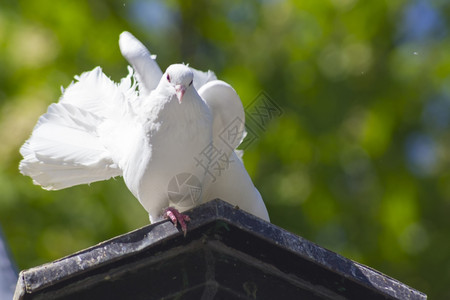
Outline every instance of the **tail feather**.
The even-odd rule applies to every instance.
[[[19,150],[24,158],[20,163],[19,168],[22,174],[32,177],[35,184],[41,185],[45,189],[53,190],[60,189],[80,184],[84,184],[107,179],[121,175],[122,171],[113,160],[110,151],[102,143],[97,133],[98,126],[103,122],[102,118],[90,112],[66,102],[51,104],[46,114],[41,116],[31,136]]]
[[[31,137],[27,142],[37,157],[44,161],[50,159],[55,161],[59,160],[66,163],[73,163],[80,162],[87,163],[98,160],[102,153],[106,152],[96,133],[96,128],[102,121],[92,114],[69,104],[63,103],[57,103],[50,106],[47,113],[40,117]]]
[[[33,181],[36,185],[41,185],[44,189],[51,190],[58,190],[77,185],[84,184],[88,184],[93,182],[100,181],[113,177],[122,175],[122,172],[118,169],[108,168],[108,170],[104,169],[104,162],[101,162],[97,165],[92,165],[88,166],[84,165],[61,165],[57,163],[42,163],[42,161],[36,160],[24,160],[20,163],[19,168],[23,174],[32,177]]]
[[[124,113],[128,113],[130,108],[129,105],[137,98],[136,87],[136,82],[133,82],[134,75],[132,69],[129,69],[129,75],[122,80],[118,85],[105,75],[100,67],[96,67],[91,71],[87,72],[75,77],[77,81],[69,86],[64,92],[59,103],[69,103],[75,106],[102,118],[120,118]]]

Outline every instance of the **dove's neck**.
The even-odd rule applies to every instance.
[[[161,97],[155,97],[151,99],[152,103],[148,103],[148,110],[144,109],[142,111],[145,115],[144,127],[148,137],[151,139],[154,135],[165,134],[169,136],[178,136],[183,139],[188,139],[212,130],[212,115],[207,105],[198,94],[194,88],[189,88],[186,92],[180,104],[174,93],[157,93],[159,94],[168,94],[171,96]]]

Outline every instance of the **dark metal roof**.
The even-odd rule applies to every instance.
[[[56,261],[21,272],[19,278],[14,299],[278,299],[426,299],[426,295],[373,269],[348,259],[218,200],[214,200],[187,212],[191,217],[186,238],[168,221],[153,224],[109,240]]]

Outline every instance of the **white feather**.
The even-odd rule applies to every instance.
[[[112,159],[108,150],[102,145],[96,132],[96,128],[101,121],[94,115],[69,104],[57,103],[50,106],[47,113],[41,116],[29,140],[25,142],[20,151],[24,158],[18,167],[22,173],[33,178],[35,184],[39,184],[46,189],[55,190],[86,183],[108,179],[112,177],[121,175],[121,171]]]
[[[122,174],[117,158],[124,152],[122,143],[104,143],[110,139],[109,134],[105,129],[105,124],[120,124],[125,115],[130,119],[134,114],[131,107],[125,98],[133,98],[133,92],[135,88],[131,82],[130,75],[118,85],[114,83],[102,73],[101,68],[97,67],[93,70],[76,77],[77,81],[73,83],[65,90],[59,102],[49,106],[47,113],[40,117],[31,136],[22,147],[20,151],[24,158],[18,167],[22,173],[32,177],[35,184],[41,185],[47,189],[60,189],[80,184],[84,184],[107,179]],[[124,140],[130,135],[123,133]],[[117,137],[121,137],[120,133]]]
[[[151,91],[155,89],[159,82],[163,73],[155,60],[157,56],[152,56],[146,47],[130,33],[125,31],[126,32],[121,33],[119,40],[119,46],[122,54],[136,71],[139,84],[139,88],[142,96],[148,96]]]
[[[221,148],[229,154],[236,149],[242,140],[243,135],[245,131],[245,115],[241,100],[234,89],[228,84],[219,80],[213,80],[202,86],[199,91],[200,96],[203,98],[210,108],[214,117],[213,129],[214,135],[214,142],[216,146]]]
[[[198,90],[203,86],[209,82],[217,79],[216,75],[212,71],[208,70],[207,72],[200,71],[191,67],[190,68],[194,75],[194,83],[193,81],[194,87],[197,91]]]
[[[234,89],[228,84],[219,80],[214,80],[206,84],[200,88],[199,93],[208,105],[212,112],[214,117],[213,126],[213,138],[215,146],[226,154],[226,159],[217,162],[222,171],[213,178],[204,187],[206,199],[211,200],[212,199],[219,198],[269,221],[268,213],[261,196],[259,192],[255,187],[244,166],[242,160],[243,151],[237,150],[236,149],[242,141],[246,134],[245,129],[245,115],[241,100]]]

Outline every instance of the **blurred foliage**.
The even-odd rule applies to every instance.
[[[273,223],[350,258],[362,262],[429,294],[430,298],[448,299],[450,275],[450,49],[449,27],[450,3],[438,0],[386,1],[331,0],[197,1],[94,1],[84,0],[52,1],[2,0],[0,11],[0,220],[19,268],[23,269],[50,261],[147,224],[148,216],[119,179],[55,192],[44,191],[18,172],[19,148],[29,135],[37,119],[60,94],[60,86],[67,86],[75,75],[100,65],[115,81],[126,75],[126,64],[118,49],[118,35],[124,30],[131,31],[156,54],[162,69],[175,62],[186,62],[199,69],[212,69],[222,79],[233,85],[248,106],[262,90],[283,109],[283,115],[273,118],[247,149],[244,158],[247,168],[264,198]]]

